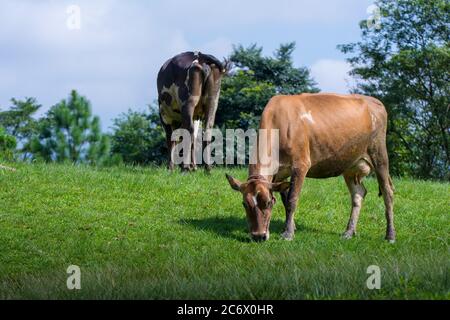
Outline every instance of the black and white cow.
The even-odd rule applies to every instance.
[[[182,166],[183,170],[196,170],[195,147],[194,141],[201,123],[203,122],[206,133],[204,147],[208,146],[211,142],[211,137],[208,132],[214,125],[220,92],[222,76],[227,72],[227,63],[223,63],[213,56],[197,52],[186,52],[173,57],[164,64],[159,72],[157,81],[159,100],[159,109],[161,121],[166,133],[166,137],[169,154],[169,169],[174,170],[173,151],[176,143],[171,139],[173,131],[180,128],[188,130],[192,139],[191,144],[190,155],[185,155],[185,160]],[[210,164],[207,160],[206,169],[211,170]]]

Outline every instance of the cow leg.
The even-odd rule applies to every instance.
[[[205,134],[203,146],[203,150],[205,151],[205,171],[210,172],[212,168],[211,151],[212,133],[211,131],[213,128],[215,120],[217,108],[217,103],[218,101],[216,97],[218,97],[220,93],[218,93],[213,97],[208,97],[207,102],[207,108],[205,126]]]
[[[356,234],[356,230],[361,208],[362,207],[362,203],[367,193],[367,191],[362,182],[358,181],[356,177],[347,175],[344,178],[348,188],[351,195],[352,208],[349,222],[346,231],[343,235],[343,239],[350,239]]]
[[[168,151],[168,169],[172,171],[174,170],[175,166],[174,167],[173,156],[173,150],[175,146],[175,142],[173,141],[172,140],[172,136],[173,130],[171,125],[169,125],[165,124],[163,120],[161,118],[161,122],[165,132],[166,136],[166,143]]]
[[[194,121],[194,130],[192,134],[191,133],[192,138],[191,151],[191,159],[190,170],[192,171],[196,171],[197,169],[196,149],[195,149],[197,137],[198,135],[198,131],[200,127],[200,122],[198,121]]]
[[[197,120],[195,121],[194,122],[194,131],[192,148],[191,153],[191,169],[192,171],[196,171],[197,169],[197,158],[196,160],[197,152],[196,147],[197,145],[198,135],[201,129],[201,120]]]
[[[376,173],[379,185],[384,199],[385,207],[385,214],[387,222],[386,239],[392,243],[395,242],[396,234],[394,224],[393,201],[393,189],[392,182],[387,169],[384,165],[380,168],[376,168]]]
[[[387,222],[386,238],[389,242],[394,243],[396,238],[396,233],[394,223],[394,214],[393,210],[394,196],[394,189],[393,185],[392,180],[389,173],[389,162],[386,148],[385,143],[379,144],[381,145],[376,145],[368,151],[373,163],[379,186],[381,194],[379,194],[383,196],[385,205],[385,214]]]
[[[286,217],[286,221],[290,220],[289,219],[289,213],[287,209],[288,207],[288,199],[289,191],[285,191],[280,193],[283,205],[284,205],[285,209]],[[294,231],[296,231],[295,221],[294,224]]]
[[[166,139],[167,146],[168,150],[168,168],[171,172],[172,171],[176,168],[175,167],[173,159],[173,153],[175,146],[176,142],[171,139],[172,134],[171,132]],[[172,132],[172,129],[170,129],[171,131]]]
[[[282,235],[283,238],[288,241],[293,240],[295,231],[295,226],[294,217],[297,204],[300,194],[306,175],[307,170],[294,169],[291,178],[291,185],[286,197],[282,195],[284,206],[285,204],[286,216],[286,224],[284,233]]]
[[[389,175],[388,170],[386,166],[382,166],[375,169],[378,181],[382,195],[384,199],[385,207],[385,214],[387,222],[386,237],[385,239],[391,242],[391,243],[395,242],[396,234],[394,225],[393,200],[393,188],[391,179]]]
[[[184,150],[182,170],[185,171],[189,171],[193,168],[195,168],[195,127],[193,119],[195,108],[199,101],[200,97],[192,96],[182,105],[182,128],[188,131],[190,135],[190,147],[188,150]]]
[[[183,105],[182,110],[182,128],[188,130],[191,138],[191,147],[187,155],[184,155],[184,159],[183,169],[188,171],[192,170],[196,170],[196,158],[195,151],[196,135],[197,133],[195,127],[194,120],[194,116],[195,110],[199,104],[201,99],[202,94],[203,80],[203,76],[202,67],[198,63],[194,63],[190,68],[187,75],[186,84],[189,94],[189,96]]]

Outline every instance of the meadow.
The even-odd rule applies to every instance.
[[[398,237],[395,245],[384,241],[385,229],[384,204],[378,193],[377,181],[371,177],[365,183],[369,192],[363,206],[357,237],[351,240],[340,239],[350,215],[350,199],[343,179],[307,180],[296,215],[297,232],[294,241],[286,242],[280,238],[284,223],[284,211],[279,195],[271,225],[271,240],[265,243],[250,242],[241,197],[229,188],[225,175],[226,171],[244,181],[246,169],[215,169],[210,176],[202,172],[184,175],[159,168],[120,167],[99,169],[83,166],[34,164],[14,164],[16,172],[0,170],[0,299],[418,299],[450,299],[450,268],[449,233],[450,183],[443,183],[396,179],[395,218]],[[69,291],[66,285],[67,269],[71,264],[81,267],[81,290]],[[366,285],[367,267],[377,265],[381,270],[381,290],[369,290]]]

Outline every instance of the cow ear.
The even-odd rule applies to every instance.
[[[282,182],[280,183],[273,183],[271,186],[271,190],[275,192],[284,192],[288,190],[289,190],[291,184],[289,183],[291,182]]]
[[[242,192],[242,188],[244,185],[238,180],[230,176],[231,175],[226,174],[226,177],[232,189],[236,191]]]

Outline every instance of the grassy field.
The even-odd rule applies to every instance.
[[[189,175],[183,175],[156,168],[127,168],[97,169],[59,165],[16,165],[18,172],[0,171],[0,299],[92,299],[339,299],[343,298],[358,299],[450,299],[449,254],[450,184],[396,179],[396,224],[398,236],[397,243],[393,245],[384,242],[385,224],[383,200],[377,197],[378,189],[375,179],[368,179],[366,185],[369,191],[360,219],[358,237],[349,241],[339,239],[344,230],[350,213],[349,196],[342,178],[325,180],[307,180],[296,217],[297,231],[295,240],[287,243],[280,238],[285,217],[280,198],[275,208],[271,227],[272,237],[268,243],[253,243],[248,240],[245,219],[240,197],[230,189],[224,177],[225,169],[216,169],[210,177],[201,172]],[[66,286],[68,265],[80,265],[82,274],[81,291],[69,291]],[[381,290],[367,290],[367,267],[377,264],[381,269]],[[236,176],[245,180],[246,170],[230,170]]]

